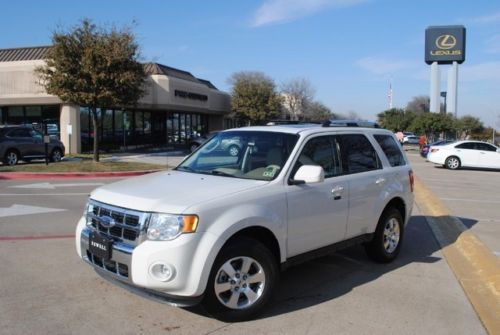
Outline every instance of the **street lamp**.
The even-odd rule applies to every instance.
[[[444,98],[444,112],[446,115],[447,99],[447,93],[446,91],[442,91],[441,93],[440,91],[440,96]]]

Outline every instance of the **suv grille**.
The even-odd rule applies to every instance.
[[[87,225],[92,227],[96,231],[103,235],[109,236],[118,241],[134,246],[140,244],[145,238],[145,233],[147,229],[147,220],[150,214],[146,213],[113,206],[90,200],[89,203],[90,208],[87,214]]]

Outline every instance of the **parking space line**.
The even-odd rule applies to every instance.
[[[419,209],[426,217],[428,223],[442,249],[443,254],[487,331],[491,334],[498,334],[500,327],[500,282],[500,259],[478,239],[458,218],[454,217],[439,198],[417,178],[415,178],[416,194],[416,204]]]
[[[477,199],[473,199],[451,198],[440,198],[441,200],[450,201],[459,201],[472,202],[487,203],[491,203],[500,204],[500,201],[484,200]]]
[[[61,239],[71,239],[75,237],[75,235],[51,235],[47,236],[9,236],[1,237],[0,235],[0,242],[3,241],[19,241],[40,240]]]
[[[79,196],[84,195],[88,196],[91,194],[88,192],[84,193],[0,193],[0,196],[48,196],[52,195],[55,196]]]

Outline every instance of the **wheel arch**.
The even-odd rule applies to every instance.
[[[381,216],[383,216],[386,211],[390,208],[394,208],[398,210],[403,218],[403,222],[407,222],[407,218],[406,205],[404,201],[401,197],[395,197],[390,200],[386,205],[383,210]]]

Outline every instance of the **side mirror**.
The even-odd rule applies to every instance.
[[[311,165],[302,165],[298,170],[291,181],[288,183],[292,185],[297,185],[307,183],[318,183],[324,181],[324,171],[321,166]]]

